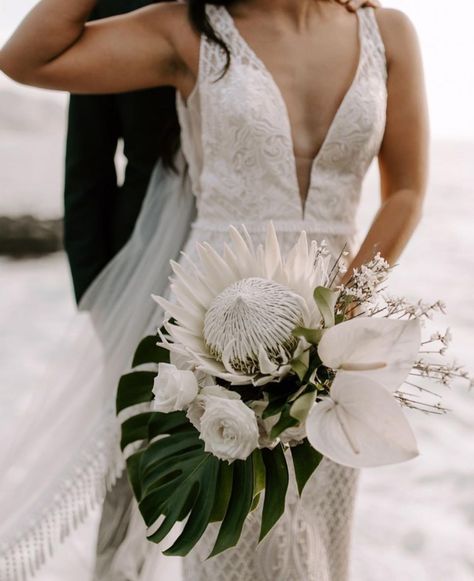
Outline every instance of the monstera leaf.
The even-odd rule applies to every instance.
[[[260,539],[264,538],[283,514],[289,478],[286,456],[281,444],[272,449],[256,450],[246,461],[224,462],[204,450],[204,445],[197,431],[182,411],[166,414],[152,411],[153,385],[157,372],[157,363],[169,361],[169,352],[157,346],[158,336],[145,337],[138,347],[133,362],[132,371],[121,378],[117,395],[117,413],[122,423],[121,447],[126,459],[129,479],[141,513],[148,528],[147,538],[154,543],[162,543],[177,522],[183,522],[181,533],[170,548],[164,551],[167,555],[184,556],[196,545],[210,523],[219,523],[219,530],[211,557],[237,544],[247,516],[259,506],[260,497],[264,497],[261,519]],[[292,455],[300,491],[315,468],[315,458],[307,455],[309,451],[307,447]]]

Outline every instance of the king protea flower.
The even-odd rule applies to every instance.
[[[193,368],[236,385],[263,385],[271,381],[277,381],[290,372],[292,360],[300,356],[307,347],[306,341],[293,335],[294,329],[299,326],[318,328],[321,324],[321,315],[313,298],[314,288],[328,284],[330,255],[313,240],[310,244],[304,231],[286,257],[282,256],[274,227],[271,223],[268,228],[265,243],[255,248],[245,227],[242,234],[232,226],[229,230],[232,246],[226,245],[222,257],[206,242],[197,245],[201,265],[196,265],[186,256],[191,268],[187,269],[172,261],[173,277],[171,287],[176,303],[169,301],[162,297],[153,297],[173,320],[165,325],[168,334],[160,345],[185,357]]]

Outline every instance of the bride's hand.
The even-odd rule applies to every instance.
[[[381,3],[377,0],[336,0],[340,3],[346,6],[347,10],[354,11],[362,7],[371,7],[376,8],[381,6]]]

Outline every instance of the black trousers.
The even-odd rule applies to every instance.
[[[127,241],[133,229],[145,195],[152,171],[165,145],[164,141],[179,132],[175,103],[175,91],[170,86],[116,95],[70,95],[66,149],[64,201],[65,210],[64,229],[64,243],[70,264],[76,298],[78,302],[91,282]],[[101,0],[90,19],[101,18],[136,9],[153,2],[145,0]],[[125,183],[118,187],[114,160],[119,139],[124,140],[124,151],[127,161]]]

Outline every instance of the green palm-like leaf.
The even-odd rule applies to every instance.
[[[245,520],[250,512],[252,507],[254,496],[254,486],[253,463],[251,457],[245,461],[237,461],[233,463],[234,473],[232,492],[225,516],[220,528],[216,542],[210,556],[214,556],[237,544],[240,537]]]
[[[309,479],[319,465],[323,457],[322,455],[311,446],[307,439],[305,439],[302,444],[292,447],[291,451],[296,479],[300,497]]]
[[[117,400],[117,413],[126,417],[122,424],[121,446],[127,458],[127,469],[132,488],[148,530],[148,540],[157,543],[164,541],[176,523],[185,521],[181,534],[164,554],[185,556],[196,544],[211,522],[221,523],[211,555],[216,555],[237,544],[248,514],[257,507],[260,497],[264,495],[260,539],[264,538],[283,514],[288,483],[288,469],[282,445],[272,449],[257,450],[245,461],[236,461],[229,465],[204,450],[204,445],[199,433],[182,412],[165,414],[152,411],[153,386],[157,371],[143,371],[143,365],[150,370],[150,365],[169,361],[169,352],[156,346],[159,337],[148,337],[140,343],[134,358],[134,366],[140,367],[123,376],[118,387]],[[304,468],[302,456],[293,457],[299,485],[309,479],[308,472],[315,463],[313,456],[308,466]],[[272,399],[272,412],[276,412],[284,399],[284,386],[280,386],[283,392]],[[289,404],[281,421],[292,426],[296,419],[289,417]]]
[[[122,423],[122,451],[131,446],[138,446],[137,450],[127,458],[128,475],[143,518],[148,528],[148,540],[157,543],[162,542],[177,522],[187,520],[182,532],[165,554],[185,556],[200,539],[210,522],[221,522],[220,532],[213,553],[221,552],[237,543],[244,522],[251,509],[254,498],[262,488],[264,476],[260,472],[255,476],[254,464],[257,468],[264,465],[253,458],[230,465],[207,453],[197,431],[183,412],[165,414],[148,410],[131,417]],[[154,380],[157,372],[134,370],[121,378],[117,395],[117,414],[134,407],[152,401]],[[134,358],[134,366],[140,366],[152,363],[169,362],[169,352],[156,346],[159,337],[147,337],[140,343]]]
[[[260,535],[260,542],[267,535],[283,514],[285,507],[285,502],[289,479],[288,468],[283,448],[280,444],[272,450],[266,449],[261,450],[262,456],[266,471],[266,483]]]
[[[339,291],[335,291],[325,287],[319,287],[314,290],[314,299],[324,319],[325,327],[331,327],[335,325],[335,309],[340,293]]]

